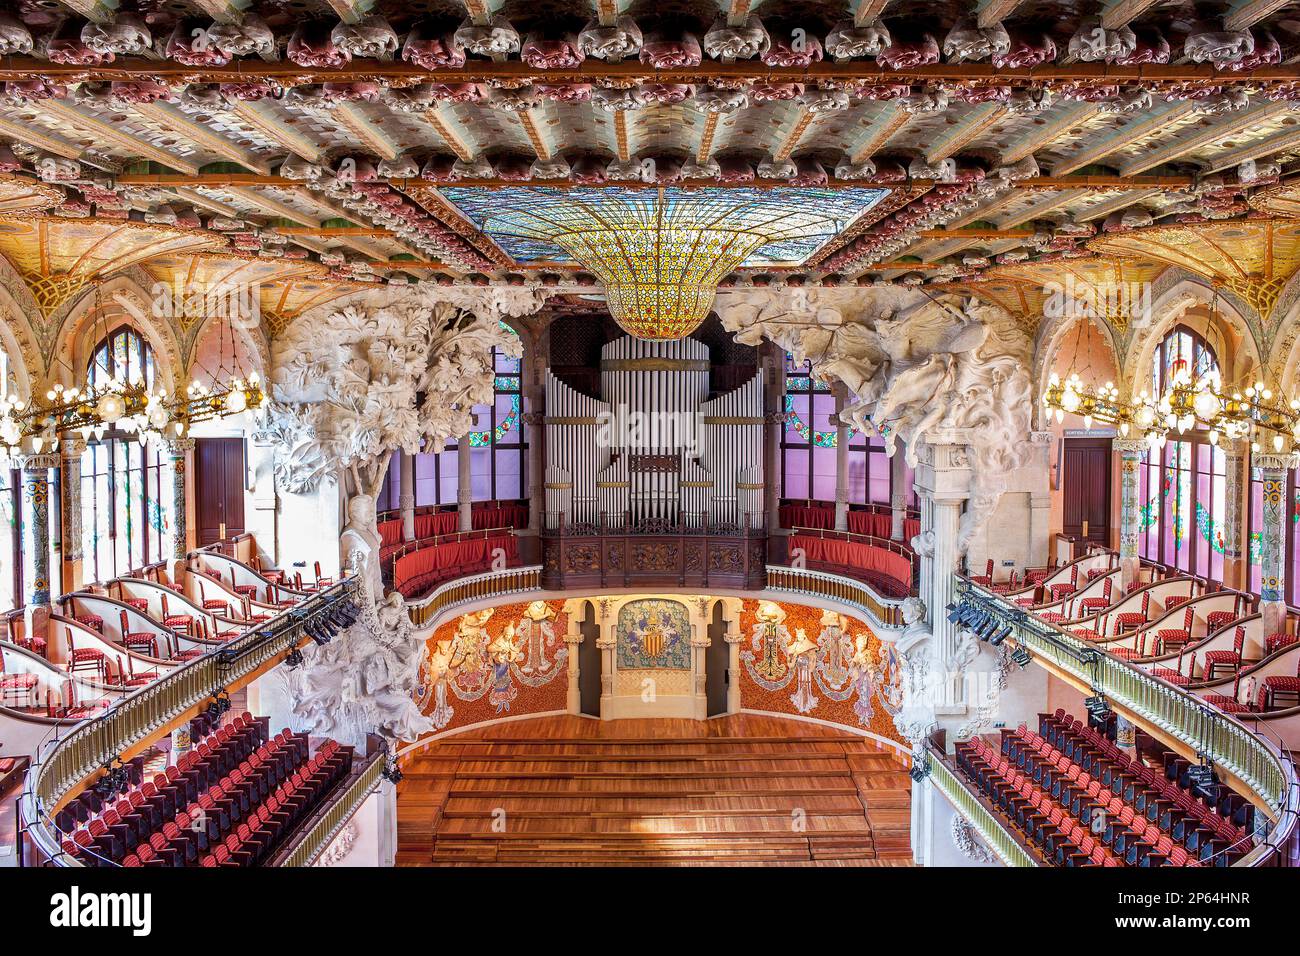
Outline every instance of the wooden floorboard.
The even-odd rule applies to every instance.
[[[398,866],[889,866],[910,865],[910,777],[894,755],[870,740],[814,724],[742,714],[710,721],[664,720],[594,721],[570,717],[549,717],[474,730],[435,742],[405,759],[398,797]]]

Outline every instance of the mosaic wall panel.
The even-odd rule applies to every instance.
[[[691,670],[691,629],[688,610],[685,605],[675,601],[660,599],[646,599],[627,603],[619,611],[616,633],[617,670],[654,669]]]

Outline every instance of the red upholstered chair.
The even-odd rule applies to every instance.
[[[183,630],[188,634],[192,634],[193,616],[184,614],[170,614],[168,604],[168,599],[166,595],[161,595],[161,605],[163,617],[163,625],[174,630]]]
[[[1158,630],[1157,639],[1162,650],[1168,651],[1175,647],[1182,647],[1191,641],[1191,630],[1194,619],[1194,607],[1188,607],[1184,613],[1182,628],[1163,628]]]
[[[71,628],[64,625],[67,654],[67,669],[69,673],[75,673],[81,671],[93,671],[102,680],[106,675],[106,669],[107,665],[104,652],[96,648],[84,648],[78,649],[74,647]]]
[[[104,625],[102,616],[91,613],[86,613],[76,616],[75,620],[79,623],[102,634]]]
[[[1012,591],[1018,590],[1021,586],[1019,579],[1019,572],[1013,569],[1007,581],[1005,582],[991,584],[990,588],[993,592],[1001,594],[1006,594]]]
[[[202,603],[202,608],[206,611],[212,611],[225,617],[230,617],[230,605],[228,601],[220,599],[205,599]]]
[[[1206,680],[1214,680],[1216,669],[1225,668],[1230,672],[1235,672],[1241,667],[1246,627],[1239,625],[1235,631],[1233,642],[1233,650],[1212,650],[1205,653],[1203,657]]]
[[[1266,656],[1270,655],[1281,649],[1297,642],[1297,636],[1283,632],[1279,632],[1267,636],[1265,643],[1265,652]]]
[[[1111,654],[1125,660],[1132,660],[1142,658],[1146,656],[1146,646],[1147,632],[1138,632],[1135,636],[1135,643],[1134,647],[1123,647],[1107,648]]]
[[[158,672],[135,672],[133,660],[128,656],[125,661],[125,667],[122,656],[117,656],[117,683],[125,687],[131,688],[143,686],[159,678]]]
[[[236,582],[235,574],[232,568],[230,573],[232,588],[237,594],[255,599],[259,590],[259,586],[254,584],[247,584],[241,585]]]
[[[1207,622],[1207,633],[1211,634],[1231,624],[1238,616],[1236,611],[1215,610],[1208,613],[1206,618]]]
[[[39,682],[38,676],[33,673],[5,673],[3,654],[0,653],[0,700],[3,700],[6,706],[12,705],[22,707],[32,706],[32,692]]]
[[[148,600],[146,598],[130,597],[124,597],[122,602],[134,608],[141,613],[148,614],[149,608]]]
[[[1182,674],[1183,656],[1180,652],[1177,662],[1177,669],[1172,670],[1165,667],[1155,667],[1150,670],[1151,674],[1169,683],[1182,687],[1190,686],[1195,669],[1196,658],[1194,654],[1191,656],[1188,674]]]
[[[1112,600],[1113,584],[1113,578],[1107,578],[1103,584],[1103,591],[1101,596],[1084,598],[1079,601],[1079,609],[1083,614],[1095,613],[1110,606]]]
[[[1278,697],[1285,697],[1296,701],[1289,706],[1300,706],[1300,663],[1298,663],[1296,676],[1275,675],[1264,678],[1261,691],[1263,702],[1263,710],[1282,709],[1282,705],[1278,703]]]
[[[973,583],[987,587],[992,584],[994,569],[994,562],[991,558],[986,561],[985,573],[983,575],[973,576],[970,579]]]
[[[1148,622],[1151,598],[1149,591],[1142,594],[1141,611],[1135,612],[1125,612],[1117,614],[1115,619],[1116,633],[1121,634],[1141,628]]]
[[[1217,694],[1205,694],[1202,699],[1214,706],[1227,713],[1242,713],[1250,710],[1249,705],[1241,702],[1239,697],[1241,678],[1239,670],[1231,695]]]
[[[129,627],[129,619],[126,611],[120,611],[120,621],[122,638],[121,643],[126,649],[142,653],[154,658],[158,657],[157,634],[152,632],[130,632]]]
[[[314,564],[314,569],[316,577],[316,585],[319,590],[333,585],[334,581],[332,577],[322,577],[320,564],[317,560]]]

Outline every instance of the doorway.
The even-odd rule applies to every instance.
[[[1062,530],[1064,534],[1106,546],[1110,544],[1109,524],[1111,509],[1111,438],[1065,438],[1063,453],[1063,511]]]
[[[705,656],[706,682],[707,716],[711,717],[728,713],[728,689],[731,676],[729,672],[730,656],[730,646],[725,642],[726,624],[724,618],[722,601],[718,601],[714,604],[707,630],[709,641]]]
[[[600,630],[593,604],[588,600],[584,605],[584,619],[580,626],[583,639],[578,648],[580,711],[583,715],[600,718],[601,678],[602,652],[597,646]]]
[[[194,468],[196,515],[196,545],[202,547],[245,532],[244,503],[244,442],[241,437],[224,438],[198,438],[195,445]]]

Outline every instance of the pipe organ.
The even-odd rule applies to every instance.
[[[546,371],[546,447],[545,492],[547,529],[587,533],[601,529],[651,533],[682,529],[755,529],[763,527],[763,380],[757,369],[750,381],[725,394],[709,399],[709,353],[706,345],[689,338],[667,341],[649,341],[626,336],[606,344],[601,351],[600,398],[583,395]]]

